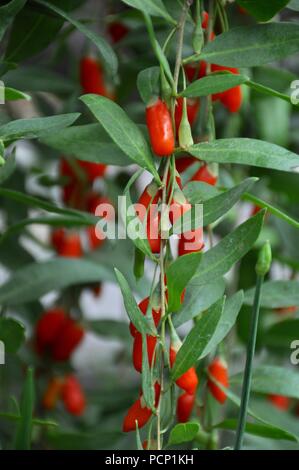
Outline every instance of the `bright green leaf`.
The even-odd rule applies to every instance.
[[[237,86],[247,82],[249,78],[245,76],[229,73],[220,74],[212,74],[195,81],[188,86],[180,95],[186,97],[200,97],[223,92]]]
[[[187,442],[193,441],[195,438],[197,434],[200,429],[200,425],[198,423],[194,422],[189,422],[187,423],[182,423],[178,424],[171,430],[168,443],[168,446],[181,444]]]
[[[25,339],[25,329],[23,324],[13,318],[1,317],[0,320],[0,341],[4,342],[5,348],[5,352],[13,353],[17,352],[17,351]]]

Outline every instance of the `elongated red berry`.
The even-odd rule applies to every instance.
[[[195,402],[196,395],[194,394],[189,394],[186,392],[179,396],[177,403],[177,419],[179,423],[184,423],[188,421],[191,415]]]
[[[60,251],[62,246],[64,242],[65,236],[65,229],[61,228],[60,228],[52,231],[51,236],[51,243],[52,245],[58,253]]]
[[[276,308],[275,311],[276,313],[284,315],[287,314],[291,314],[295,313],[298,309],[298,307],[296,306],[292,306],[288,307]]]
[[[84,171],[87,177],[88,181],[92,183],[95,179],[102,177],[104,175],[108,165],[104,164],[98,163],[80,160],[78,160],[78,163],[83,171]]]
[[[86,403],[85,395],[83,391],[80,383],[75,376],[69,375],[65,380],[61,390],[62,398],[65,407],[68,412],[73,415],[78,416],[82,415],[85,411]]]
[[[60,246],[58,250],[58,254],[59,256],[75,258],[81,257],[83,254],[82,246],[81,244],[81,240],[79,234],[73,233],[67,233],[69,234],[65,234],[64,239]]]
[[[44,313],[38,321],[36,327],[36,341],[37,349],[39,353],[43,353],[47,348],[51,347],[55,340],[57,336],[61,330],[66,318],[64,310],[60,308],[54,308]]]
[[[146,121],[152,148],[155,154],[159,156],[168,156],[172,154],[174,150],[175,144],[174,134],[172,124],[171,116],[169,111],[165,103],[159,98],[158,98],[147,106],[146,111]]]
[[[42,404],[44,408],[50,410],[54,408],[61,394],[63,385],[63,379],[59,377],[55,377],[50,380],[42,400]]]
[[[181,256],[191,253],[200,251],[204,248],[203,233],[203,229],[200,227],[196,229],[186,232],[183,234],[181,234],[178,245],[178,255]]]
[[[84,329],[70,317],[67,317],[62,325],[52,346],[51,352],[54,360],[59,361],[64,361],[68,360],[73,352],[83,339],[84,335]]]
[[[213,361],[208,368],[208,372],[209,376],[213,378],[218,382],[225,388],[228,388],[229,385],[228,370],[226,362],[220,357],[216,357]],[[226,401],[227,397],[226,393],[223,391],[209,378],[207,384],[210,392],[218,402],[222,404]]]
[[[213,95],[213,100],[220,100],[225,107],[232,113],[236,113],[240,110],[242,103],[242,89],[240,85],[232,88],[226,91]],[[221,66],[216,64],[212,64],[211,69],[212,72],[223,71],[228,71],[234,74],[239,74],[239,69],[230,67]]]
[[[111,23],[110,23],[108,27],[108,31],[112,39],[113,43],[117,43],[121,41],[128,33],[129,32],[129,28],[124,24],[120,22],[116,21]]]
[[[191,395],[195,393],[198,385],[198,379],[195,368],[191,367],[183,374],[179,377],[176,381],[177,386],[184,390],[186,392]],[[171,342],[170,346],[169,353],[170,366],[173,367],[176,359],[177,354],[182,344],[173,327],[171,330]]]
[[[133,364],[136,371],[141,373],[142,371],[142,355],[143,351],[142,344],[142,337],[141,333],[137,332],[134,338],[133,349]],[[153,359],[156,347],[157,342],[157,338],[153,336],[147,335],[146,338],[147,349],[148,359],[149,365],[152,366]]]
[[[290,398],[285,396],[280,395],[276,395],[272,394],[274,395],[269,395],[268,398],[275,407],[281,410],[288,410],[290,405]]]
[[[98,61],[91,57],[84,57],[80,63],[80,80],[82,89],[84,93],[91,93],[106,96],[107,94],[102,67]]]
[[[123,431],[126,432],[135,431],[137,425],[139,429],[146,425],[152,415],[152,410],[146,407],[144,399],[142,393],[141,395],[128,410],[127,414],[124,419],[123,426]],[[161,389],[160,385],[157,381],[155,384],[155,406],[157,406],[160,398],[160,393]]]
[[[207,63],[204,61],[199,61],[201,62],[196,62],[188,64],[185,66],[185,70],[187,77],[190,82],[194,81],[195,79],[199,79],[205,77],[207,73]]]
[[[156,308],[152,308],[152,314],[155,325],[157,327],[160,321],[161,317],[161,311],[160,306],[156,305],[153,306]],[[141,311],[143,315],[146,315],[150,299],[151,298],[147,297],[141,301],[138,306]],[[138,331],[134,325],[130,321],[130,332],[133,337],[135,337],[138,332]]]
[[[157,207],[151,206],[148,212],[146,229],[147,237],[149,244],[151,250],[153,254],[159,254],[161,247],[161,234],[160,227],[161,215]]]
[[[197,181],[204,182],[208,184],[213,186],[217,184],[218,179],[218,175],[214,174],[211,169],[207,164],[203,164],[193,176],[190,181]]]
[[[171,223],[173,224],[187,212],[191,210],[192,206],[187,200],[181,190],[175,190],[173,196],[169,209],[169,218]]]
[[[177,171],[181,174],[182,173],[186,170],[192,165],[196,162],[198,162],[198,161],[195,157],[187,156],[183,156],[185,157],[178,158],[176,161],[176,167]]]
[[[150,204],[155,205],[158,201],[160,196],[160,192],[158,186],[153,180],[149,185],[148,184],[139,198],[137,205],[135,206],[138,216],[139,217],[141,221],[143,221],[147,213]]]

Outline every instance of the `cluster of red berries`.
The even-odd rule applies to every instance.
[[[38,321],[36,327],[35,335],[36,349],[39,355],[47,354],[55,361],[67,361],[73,352],[81,342],[84,336],[84,330],[82,326],[74,320],[61,308],[56,307],[45,312]]]
[[[64,377],[56,377],[52,378],[49,382],[46,390],[43,397],[42,403],[44,408],[48,410],[53,410],[55,407],[59,399],[62,399],[65,408],[69,413],[73,415],[78,416],[82,415],[85,411],[86,403],[85,395],[83,391],[80,383],[77,378],[73,375],[68,375]]]

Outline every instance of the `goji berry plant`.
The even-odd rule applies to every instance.
[[[0,264],[1,268],[0,307],[0,447],[6,449],[288,449],[299,449],[299,244],[299,158],[298,116],[299,97],[299,0],[131,0],[94,2],[78,0],[13,0],[0,2],[1,73],[0,136]]]

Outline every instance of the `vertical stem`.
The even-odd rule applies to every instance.
[[[193,0],[186,0],[183,7],[180,19],[178,25],[178,42],[176,58],[174,74],[174,92],[176,95],[178,84],[180,67],[181,65],[182,53],[183,49],[184,31],[186,19],[189,7],[193,4]]]
[[[240,450],[242,447],[247,415],[248,405],[250,396],[250,392],[252,375],[252,367],[255,350],[259,315],[261,295],[261,289],[263,284],[264,276],[257,275],[255,295],[253,307],[252,311],[252,315],[250,331],[250,336],[247,348],[247,356],[242,389],[242,393],[238,425],[236,437],[235,450]]]

